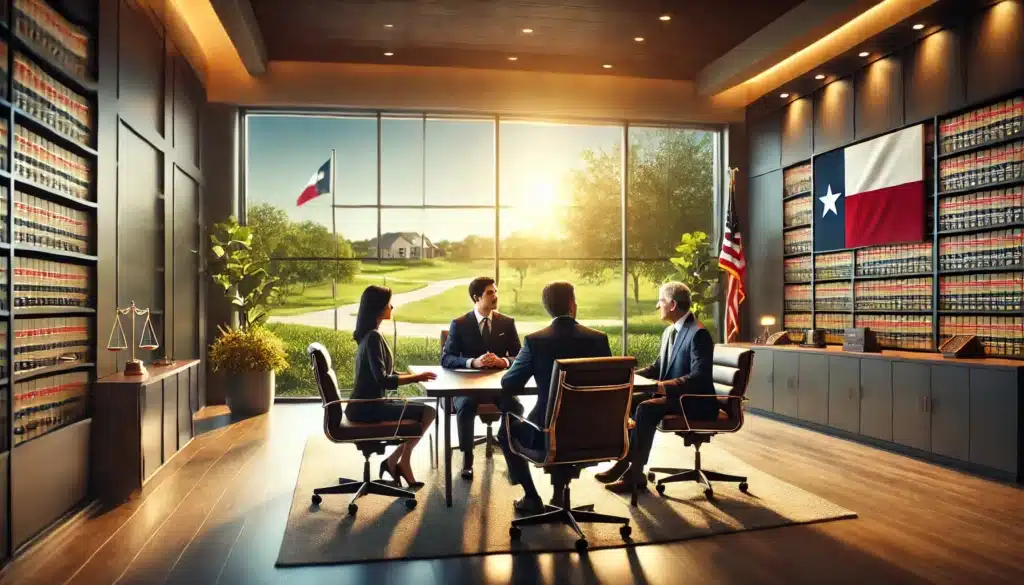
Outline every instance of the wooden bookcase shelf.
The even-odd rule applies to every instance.
[[[906,343],[906,347],[882,344],[886,348],[899,350],[936,351],[921,347],[924,337],[930,337],[929,347],[933,348],[950,335],[966,333],[977,334],[992,356],[1024,360],[1024,310],[975,311],[939,309],[941,299],[954,299],[954,288],[976,283],[971,277],[976,274],[978,286],[997,280],[991,276],[1006,272],[1014,282],[1024,282],[1024,260],[1017,254],[1017,263],[1009,266],[965,265],[958,258],[957,269],[944,268],[951,256],[940,256],[950,243],[972,253],[990,249],[993,244],[987,238],[1018,237],[1024,225],[1016,202],[1011,213],[986,212],[974,216],[978,221],[1007,220],[1003,223],[941,230],[940,225],[966,225],[963,214],[969,209],[978,210],[975,194],[999,190],[996,196],[1021,201],[1014,190],[1024,186],[1024,164],[1006,153],[1009,146],[1024,142],[1022,112],[1014,122],[1012,110],[1000,107],[1024,96],[1023,91],[925,121],[931,129],[926,147],[927,203],[930,209],[926,237],[921,243],[782,254],[784,259],[809,257],[811,280],[784,281],[782,328],[802,336],[804,328],[825,328],[830,343],[841,343],[841,335],[828,335],[842,329],[835,320],[849,317],[849,326],[862,326],[862,316],[893,331],[876,331],[891,342]],[[783,169],[783,217],[799,221],[795,214],[807,212],[793,201],[810,195],[813,203],[813,156]],[[917,310],[858,309],[857,297],[865,291],[874,298],[902,298],[905,304],[929,304],[934,308]],[[1024,291],[1002,283],[985,293],[991,301],[1020,307]],[[808,234],[797,231],[807,227],[812,248],[816,219],[812,211],[810,224],[783,225],[784,242],[791,246],[807,241]],[[848,283],[854,310],[818,309],[822,298],[838,299],[843,283]],[[969,171],[971,181],[1006,176],[1005,180],[940,191],[940,179],[959,177],[960,184]],[[858,275],[862,260],[875,267],[911,268],[911,273]],[[806,292],[791,287],[810,284],[811,311],[784,310],[796,300],[807,301]],[[788,260],[784,273],[800,278],[806,274],[807,263]],[[852,276],[820,278],[816,274],[842,274],[847,261],[842,255],[848,254]],[[942,145],[973,143],[942,153]],[[1012,244],[1004,243],[1006,253],[1014,257]],[[795,187],[810,180],[811,190]],[[922,291],[930,291],[928,303],[923,302]],[[988,264],[997,258],[990,253],[984,256]],[[1012,113],[997,119],[996,111]],[[977,159],[967,156],[977,153],[987,155]],[[950,203],[949,197],[968,196]],[[1002,209],[995,204],[988,203],[991,209]],[[818,296],[823,285],[826,297]]]

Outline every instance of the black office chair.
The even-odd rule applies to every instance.
[[[672,432],[684,439],[684,445],[695,447],[695,469],[651,468],[647,478],[654,483],[657,473],[672,474],[657,481],[656,489],[659,494],[665,494],[665,484],[686,481],[694,481],[704,486],[705,496],[710,500],[714,495],[710,480],[739,483],[739,489],[744,492],[748,490],[747,478],[702,469],[700,447],[718,433],[735,433],[743,426],[745,394],[753,361],[753,350],[723,345],[715,346],[713,362],[713,377],[716,395],[681,395],[680,401],[687,397],[696,400],[718,400],[721,408],[715,421],[688,421],[685,415],[669,415],[663,418],[658,427],[659,431]]]
[[[589,544],[577,523],[621,523],[620,534],[626,540],[631,535],[630,518],[595,513],[592,505],[572,507],[569,483],[579,476],[583,469],[607,461],[624,459],[629,451],[628,421],[633,388],[633,375],[636,364],[635,357],[608,357],[557,360],[553,368],[544,429],[513,413],[506,413],[506,417],[515,417],[517,424],[526,424],[545,436],[545,449],[540,451],[523,447],[510,432],[511,420],[506,419],[505,426],[513,453],[542,467],[551,477],[558,506],[546,506],[544,513],[512,520],[510,535],[513,540],[520,539],[522,526],[558,523],[570,526],[578,536],[576,547],[579,552],[585,552]]]
[[[477,417],[485,424],[486,430],[486,435],[479,436],[474,436],[473,446],[477,446],[482,444],[485,445],[485,457],[489,459],[493,457],[493,450],[498,444],[492,429],[493,424],[499,422],[501,417],[501,412],[496,403],[488,402],[480,402],[477,406]],[[449,331],[445,329],[440,332],[440,339],[442,350],[449,335]],[[449,400],[447,403],[451,408],[447,409],[446,414],[450,416],[455,414],[453,407],[454,401]],[[436,422],[435,427],[435,432],[439,431]],[[461,450],[461,444],[454,449]],[[440,420],[440,417],[436,417],[435,422]]]
[[[352,402],[381,402],[395,399],[340,399],[336,375],[333,370],[329,353],[320,343],[312,343],[307,348],[319,392],[323,402],[324,414],[323,430],[328,439],[336,443],[354,443],[364,456],[363,481],[340,478],[337,485],[314,489],[312,499],[314,506],[322,503],[322,494],[354,494],[348,507],[349,514],[355,514],[358,508],[356,501],[360,497],[371,494],[400,498],[408,498],[405,503],[408,509],[414,509],[417,503],[414,492],[370,479],[370,458],[372,454],[383,454],[387,446],[400,444],[407,440],[421,436],[424,430],[421,422],[409,420],[363,423],[350,421],[345,417],[343,405]]]

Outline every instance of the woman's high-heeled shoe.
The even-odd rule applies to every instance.
[[[409,488],[419,488],[425,485],[424,482],[416,481],[411,481],[409,477],[404,474],[400,468],[398,470],[399,475],[403,478],[408,485]]]
[[[401,483],[402,477],[397,471],[392,469],[387,466],[387,459],[382,461],[379,469],[379,479],[384,482],[384,475],[386,471],[390,475],[392,479],[391,481],[397,485],[397,487],[401,487]]]

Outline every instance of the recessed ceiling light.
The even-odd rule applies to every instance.
[[[645,38],[641,36],[638,36],[633,39],[636,42],[644,42]]]
[[[825,75],[823,74],[819,74],[815,76],[816,81],[817,80],[821,80],[825,79]]]
[[[779,97],[784,99],[789,97],[789,94],[787,93],[781,93]]]
[[[519,57],[515,56],[510,56],[506,58],[510,61],[517,61]]]
[[[924,26],[926,25],[918,23],[920,24],[916,24],[911,27],[915,30],[922,30]]]
[[[662,21],[669,21],[671,20],[671,16],[667,14],[663,15],[662,15],[658,18]]]
[[[613,66],[610,64],[603,64],[602,67],[606,69],[611,69]]]
[[[522,31],[525,34],[531,34],[535,31],[531,28],[523,28]]]
[[[384,28],[392,28],[395,26],[392,24],[384,24]]]
[[[864,52],[860,52],[859,55],[861,57],[867,57],[871,54],[869,52],[865,51]]]
[[[389,57],[393,56],[395,54],[392,52],[386,52],[385,51],[384,56]]]

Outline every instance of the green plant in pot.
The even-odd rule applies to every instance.
[[[214,371],[223,372],[227,405],[233,413],[250,415],[268,412],[273,402],[275,391],[275,372],[288,367],[283,343],[274,333],[262,326],[276,297],[278,280],[268,273],[263,262],[255,259],[252,253],[253,233],[248,227],[239,225],[233,216],[226,221],[216,224],[210,237],[212,257],[211,272],[214,281],[221,287],[236,313],[238,324],[230,327],[219,326],[220,334],[211,348],[210,357]]]

